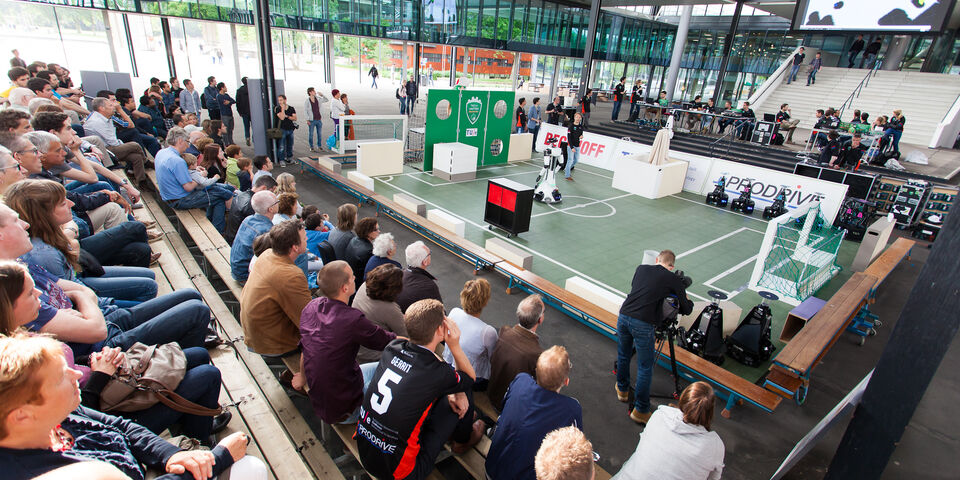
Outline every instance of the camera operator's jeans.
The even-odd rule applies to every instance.
[[[655,327],[649,323],[620,313],[617,324],[618,343],[617,366],[617,388],[621,391],[628,391],[630,379],[630,363],[635,350],[637,354],[637,362],[638,366],[634,408],[641,413],[647,413],[651,412],[650,399],[650,388],[655,360]]]

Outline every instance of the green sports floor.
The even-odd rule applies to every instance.
[[[487,179],[503,177],[532,186],[541,167],[535,160],[502,166],[480,167],[475,181],[448,182],[407,165],[403,175],[375,177],[375,191],[389,198],[395,193],[404,193],[422,200],[431,208],[439,208],[462,219],[466,225],[465,238],[482,247],[488,238],[499,237],[534,255],[532,272],[562,287],[568,277],[578,276],[622,296],[628,294],[635,267],[641,263],[644,250],[672,249],[677,255],[676,267],[692,277],[694,283],[687,293],[692,300],[708,300],[707,291],[716,289],[731,294],[731,300],[743,309],[743,316],[762,299],[757,293],[746,288],[767,224],[758,208],[752,217],[706,205],[702,196],[685,192],[655,200],[612,189],[612,172],[581,164],[576,167],[573,183],[559,179],[563,202],[551,205],[534,202],[530,231],[508,239],[504,231],[490,231],[483,218]],[[860,244],[844,240],[837,261],[844,268],[815,295],[826,300],[850,277],[849,267]],[[769,363],[751,369],[728,357],[722,366],[752,382],[758,381],[767,371]],[[778,353],[784,345],[778,339],[790,305],[775,300],[771,305],[774,315],[772,337]]]

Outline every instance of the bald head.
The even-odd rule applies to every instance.
[[[265,216],[272,216],[268,214],[277,202],[277,196],[272,192],[268,190],[255,192],[251,199],[251,206],[256,213]]]

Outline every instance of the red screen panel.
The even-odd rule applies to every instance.
[[[495,205],[500,206],[501,201],[501,197],[503,189],[499,186],[491,183],[488,190],[488,203]]]
[[[502,193],[500,206],[505,209],[514,212],[515,210],[517,194],[516,192],[511,190],[503,189]]]

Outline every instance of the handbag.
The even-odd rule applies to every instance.
[[[144,410],[160,402],[174,410],[187,414],[203,416],[215,416],[222,413],[222,407],[210,408],[194,403],[175,393],[186,372],[186,357],[178,344],[172,342],[162,345],[147,345],[137,342],[126,351],[124,360],[100,394],[100,406],[102,411],[133,412]]]
[[[279,128],[267,128],[266,132],[267,138],[275,140],[283,138],[283,130]]]

